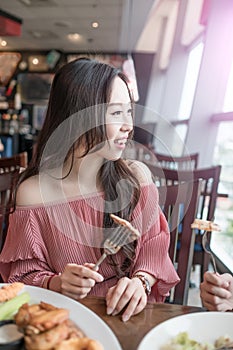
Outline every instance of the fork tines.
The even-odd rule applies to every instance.
[[[130,222],[126,220],[121,218],[118,216],[114,214],[110,214],[110,216],[116,224],[117,224],[121,227],[127,228],[130,231],[131,239],[134,240],[138,239],[140,237],[140,233],[139,232]]]
[[[113,242],[117,242],[117,245],[122,246],[128,243],[133,240],[134,240],[134,237],[131,230],[128,227],[124,226],[118,226],[115,230],[114,235]]]
[[[96,263],[92,270],[97,270],[97,269],[107,256],[115,254],[124,246],[140,237],[139,231],[132,226],[129,222],[114,215],[112,216],[114,216],[113,220],[119,225],[115,228],[111,228],[111,230],[108,236],[105,240],[103,244],[104,253],[102,255]],[[130,253],[132,248],[128,247],[127,248],[128,253]]]

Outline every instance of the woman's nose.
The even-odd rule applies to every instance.
[[[127,109],[126,109],[123,114],[122,127],[128,131],[132,131],[133,129],[133,119],[132,112]]]
[[[121,130],[125,131],[130,132],[133,130],[133,123],[131,119],[131,121],[127,120],[125,120],[122,125],[121,128]]]

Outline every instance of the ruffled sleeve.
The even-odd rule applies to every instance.
[[[20,280],[26,284],[34,285],[42,287],[43,283],[45,277],[53,274],[53,272],[48,264],[48,258],[47,260],[48,253],[44,241],[41,236],[41,231],[42,229],[40,223],[34,216],[34,211],[29,209],[27,210],[17,210],[12,214],[10,215],[9,226],[6,240],[2,251],[0,255],[0,272],[2,277],[5,282],[12,282]]]
[[[170,242],[170,234],[167,222],[164,215],[161,210],[158,203],[158,191],[155,185],[151,183],[151,185],[143,187],[140,200],[137,207],[135,208],[133,224],[143,233],[138,243],[136,251],[136,260],[131,272],[132,274],[138,271],[144,271],[155,277],[157,281],[153,287],[152,292],[149,298],[149,301],[154,302],[163,302],[168,295],[172,287],[176,285],[180,280],[176,272],[168,253],[168,250]]]

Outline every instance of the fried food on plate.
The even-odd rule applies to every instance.
[[[47,303],[41,302],[42,303],[32,305],[26,304],[22,305],[15,317],[15,323],[24,334],[25,346],[26,350],[57,350],[61,349],[70,350],[85,350],[104,350],[101,344],[93,339],[87,338],[80,328],[75,323],[69,319],[69,310],[63,308],[59,308]]]
[[[54,348],[56,344],[58,344],[63,340],[67,338],[69,334],[69,329],[67,323],[64,322],[44,332],[38,333],[40,334],[25,335],[24,339],[25,341],[25,346],[27,350],[49,350]]]
[[[52,305],[45,303],[41,302],[40,304],[32,304],[34,305],[25,304],[20,308],[18,312],[15,316],[15,322],[17,326],[21,329],[27,334],[37,334],[44,331],[48,330],[69,319],[69,310],[61,308],[57,308]]]
[[[4,285],[4,286],[0,288],[0,302],[5,302],[17,296],[18,293],[23,289],[24,285],[24,283],[18,282],[13,282],[15,283]]]
[[[98,342],[97,341],[86,337],[81,337],[83,338],[73,338],[66,340],[63,341],[58,345],[54,347],[54,350],[65,350],[63,349],[70,350],[104,350],[102,345]]]
[[[193,223],[191,224],[191,228],[195,228],[200,230],[213,231],[221,231],[219,225],[211,221],[199,219],[195,219]]]

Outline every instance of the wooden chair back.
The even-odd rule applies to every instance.
[[[154,177],[155,182],[157,186],[165,186],[172,185],[184,182],[188,182],[193,181],[200,179],[202,180],[202,184],[201,191],[199,198],[197,216],[198,218],[206,220],[213,220],[217,201],[218,193],[218,186],[220,178],[221,170],[221,166],[219,165],[214,166],[207,168],[194,169],[189,171],[175,170],[164,168],[154,165],[147,164]],[[194,257],[193,262],[194,265],[199,264],[201,265],[201,274],[200,278],[203,279],[204,272],[208,270],[210,259],[209,255],[203,249],[201,243],[202,236],[203,232],[197,230],[196,234],[195,245]],[[211,235],[209,235],[209,239],[211,239]]]
[[[10,157],[8,157],[0,158],[0,173],[11,172],[18,169],[21,170],[22,168],[26,168],[28,164],[28,157],[27,152],[23,152]]]
[[[189,284],[193,258],[195,237],[195,232],[191,229],[191,225],[196,216],[198,203],[201,187],[201,182],[199,180],[192,182],[186,182],[176,185],[158,187],[159,195],[159,202],[168,222],[170,230],[170,239],[169,254],[172,261],[177,270],[177,272],[181,280],[172,291],[168,301],[173,303],[186,305],[188,300]],[[179,246],[179,254],[177,254],[178,250],[178,244]]]
[[[158,165],[164,168],[174,169],[179,170],[192,170],[197,168],[198,164],[198,157],[199,157],[198,153],[194,153],[189,155],[177,156],[173,156],[162,154],[155,152],[154,153],[156,165]]]
[[[198,153],[194,153],[189,155],[179,156],[171,156],[155,152],[153,148],[140,144],[135,144],[134,147],[135,150],[134,154],[135,154],[133,158],[146,163],[146,164],[159,166],[163,168],[166,168],[176,170],[192,170],[197,168],[199,155]]]
[[[2,249],[5,241],[5,240],[8,227],[8,223],[9,215],[13,205],[12,199],[13,200],[12,194],[13,196],[13,190],[17,180],[19,173],[19,169],[17,169],[11,172],[1,173],[0,176],[0,253]]]

